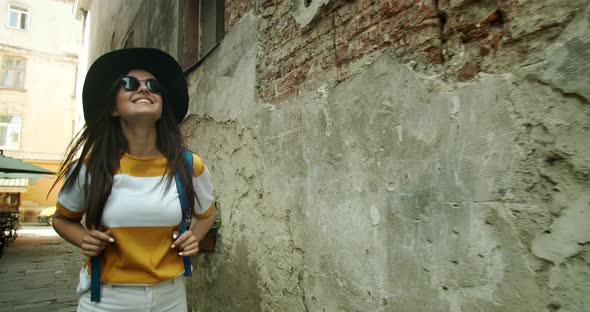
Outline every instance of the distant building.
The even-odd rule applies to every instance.
[[[4,150],[5,155],[54,171],[58,169],[64,151],[75,132],[75,94],[76,72],[81,35],[80,22],[75,20],[72,14],[72,0],[22,0],[14,1],[0,0],[0,149]],[[56,203],[56,191],[47,198],[47,193],[55,178],[44,178],[40,179],[29,179],[27,190],[21,197],[21,221],[34,221],[38,211]]]

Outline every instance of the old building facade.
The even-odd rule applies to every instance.
[[[57,171],[65,149],[75,132],[75,89],[78,54],[81,36],[81,23],[73,18],[72,13],[73,1],[55,0],[0,0],[0,92],[0,147],[5,155],[16,158],[53,171]],[[55,178],[37,178],[28,180],[26,191],[22,194],[20,203],[21,221],[35,221],[37,213],[44,208],[55,205],[57,193],[47,194]]]
[[[203,157],[212,173],[222,221],[216,253],[194,256],[195,273],[188,286],[192,311],[585,311],[590,304],[588,293],[590,282],[590,184],[590,119],[589,6],[587,1],[341,0],[103,1],[77,0],[74,11],[84,22],[88,64],[109,50],[127,46],[161,47],[184,65],[189,83],[190,109],[182,127],[188,146]]]

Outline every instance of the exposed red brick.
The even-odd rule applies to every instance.
[[[462,37],[462,41],[466,43],[482,39],[488,37],[489,34],[488,31],[481,29],[475,29],[465,33]]]
[[[254,7],[254,0],[225,0],[225,6],[224,27],[226,31],[230,29],[244,14]],[[273,1],[269,0],[264,1],[258,1],[261,2],[271,2],[271,6]]]
[[[386,18],[406,10],[413,5],[415,1],[411,0],[385,0],[381,2],[380,13],[382,18]]]
[[[457,79],[460,81],[467,81],[473,79],[479,71],[479,67],[475,64],[473,63],[469,63],[465,65],[460,69],[457,74]]]
[[[284,89],[292,88],[298,85],[304,81],[307,77],[307,73],[309,70],[309,65],[305,65],[300,67],[296,67],[285,75],[279,82],[279,86]]]
[[[449,5],[449,1],[451,0],[439,0],[438,3],[438,8],[441,9],[447,8]]]
[[[508,68],[526,57],[531,48],[526,44],[529,38],[548,38],[542,33],[549,27],[564,27],[572,16],[550,16],[550,21],[531,22],[535,29],[529,31],[519,23],[518,28],[511,25],[521,18],[528,18],[527,14],[541,10],[549,11],[551,6],[557,6],[557,2],[548,2],[547,7],[535,1],[495,0],[360,0],[335,1],[322,12],[306,30],[300,30],[290,12],[291,1],[259,0],[256,5],[259,10],[259,24],[258,50],[256,73],[258,81],[258,96],[277,104],[321,79],[325,79],[326,72],[336,73],[336,82],[351,78],[353,69],[348,65],[383,48],[392,48],[405,59],[414,59],[445,66],[443,70],[456,73],[447,79],[465,81],[472,79],[481,70],[492,71],[496,68]],[[496,63],[489,59],[510,54],[511,60]],[[523,34],[511,34],[518,29]],[[237,3],[239,0],[232,0],[225,3]],[[538,42],[534,45],[537,49],[542,43]]]
[[[496,10],[481,20],[480,23],[483,25],[492,25],[499,21],[500,19],[500,15],[498,11]]]
[[[442,55],[441,50],[439,47],[433,46],[427,47],[424,51],[426,54],[427,59],[431,61],[434,64],[441,64],[443,63],[443,59]]]
[[[283,93],[282,93],[272,97],[272,103],[276,105],[296,95],[297,95],[297,90],[293,88],[285,90]]]
[[[447,18],[444,31],[445,36],[451,35],[451,34],[456,32],[465,34],[473,31],[487,28],[499,20],[499,15],[496,9],[493,7],[486,10],[484,10],[485,15],[479,15],[481,14],[467,16],[460,11],[451,13],[453,14],[447,14]]]
[[[503,33],[501,31],[497,31],[499,32],[496,32],[491,36],[490,43],[492,47],[492,48],[496,48],[500,42],[502,38]]]
[[[273,0],[258,0],[258,4],[259,8],[265,8],[276,5],[275,4],[275,1]],[[226,6],[229,1],[233,1],[238,2],[242,0],[225,0],[226,2]]]
[[[340,67],[380,49],[393,45],[404,51],[409,51],[415,48],[417,53],[423,53],[434,62],[440,63],[439,42],[427,43],[430,39],[418,38],[422,35],[427,38],[436,33],[439,29],[435,0],[387,0],[383,1],[369,0],[358,0],[348,3],[341,2],[333,6],[332,11],[326,12],[324,18],[318,18],[311,29],[303,33],[299,30],[289,12],[289,3],[278,2],[272,6],[273,14],[265,16],[260,20],[266,30],[260,35],[259,48],[267,53],[261,53],[257,68],[258,81],[277,82],[273,84],[274,92],[265,92],[261,90],[269,87],[261,86],[258,94],[264,97],[271,93],[273,97],[283,97],[287,89],[296,89],[308,79],[314,79],[314,75],[320,75],[319,69],[325,70],[333,66]],[[339,77],[347,77],[347,70],[339,72]]]
[[[477,3],[481,3],[490,2],[490,0],[447,0],[445,1],[439,1],[439,7],[444,9],[446,8],[450,8],[455,9]]]
[[[483,57],[487,56],[490,52],[491,49],[488,43],[486,42],[480,42],[480,55]]]

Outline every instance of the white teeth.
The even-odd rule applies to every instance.
[[[143,104],[151,104],[151,102],[149,100],[145,99],[140,99],[138,100],[134,103]]]

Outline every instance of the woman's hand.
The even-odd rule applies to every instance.
[[[199,250],[199,242],[191,230],[187,230],[179,238],[177,230],[173,232],[173,243],[171,247],[180,250],[179,255],[182,256],[191,256],[197,254]]]
[[[94,230],[88,231],[84,237],[83,237],[81,246],[84,255],[90,257],[95,256],[100,254],[106,246],[110,243],[114,243],[114,239],[110,236],[112,231],[110,229],[104,232]]]

